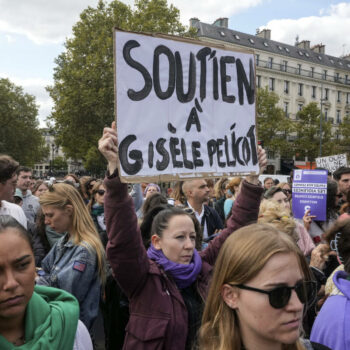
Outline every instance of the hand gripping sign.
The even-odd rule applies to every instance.
[[[201,176],[216,176],[254,173],[258,171],[255,113],[255,69],[253,53],[232,51],[224,47],[215,47],[197,40],[183,39],[172,36],[155,36],[125,32],[115,29],[115,50],[116,118],[120,164],[119,169],[122,180],[130,182],[179,179]]]

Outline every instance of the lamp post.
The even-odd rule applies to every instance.
[[[52,152],[51,161],[51,173],[53,173],[54,163],[54,157],[55,145],[53,142],[51,145]]]
[[[321,84],[321,92],[320,109],[320,139],[319,144],[320,142],[319,151],[319,157],[322,157],[322,131],[323,113],[323,100],[324,102],[323,95],[323,84]]]

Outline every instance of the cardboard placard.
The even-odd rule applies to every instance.
[[[324,168],[328,170],[333,173],[335,171],[340,167],[345,166],[343,167],[347,167],[347,155],[345,154],[338,154],[340,155],[335,155],[331,156],[323,157],[316,158],[316,166],[319,167]]]
[[[149,35],[115,30],[115,50],[116,118],[120,164],[119,173],[123,181],[131,182],[150,181],[165,181],[190,178],[254,173],[258,172],[255,108],[255,73],[254,54],[250,52],[233,51],[198,41],[163,35]]]
[[[327,187],[327,170],[294,170],[293,175],[292,198],[293,217],[302,219],[307,210],[310,210],[310,215],[314,215],[316,216],[315,220],[320,221],[326,221]]]

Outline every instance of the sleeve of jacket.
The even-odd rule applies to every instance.
[[[221,247],[229,235],[233,233],[236,230],[246,225],[256,222],[258,217],[260,203],[263,190],[261,186],[251,184],[244,180],[239,194],[236,199],[232,208],[232,214],[227,221],[227,227],[222,231],[220,235],[210,242],[208,247],[201,253],[202,259],[212,265],[214,265],[218,254]]]
[[[105,211],[105,217],[108,235],[107,256],[114,275],[119,284],[129,299],[140,290],[144,284],[147,278],[149,269],[149,262],[145,248],[142,242],[141,234],[139,228],[132,198],[128,195],[127,184],[121,183],[119,178],[115,174],[106,178],[104,183],[107,190],[104,203]]]

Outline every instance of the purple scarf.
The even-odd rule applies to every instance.
[[[176,284],[179,289],[187,288],[196,280],[198,275],[201,270],[202,266],[202,260],[195,248],[192,259],[189,264],[181,264],[173,262],[166,258],[162,251],[163,250],[156,250],[152,244],[147,251],[148,257],[163,267],[164,271],[169,272],[174,279]]]

